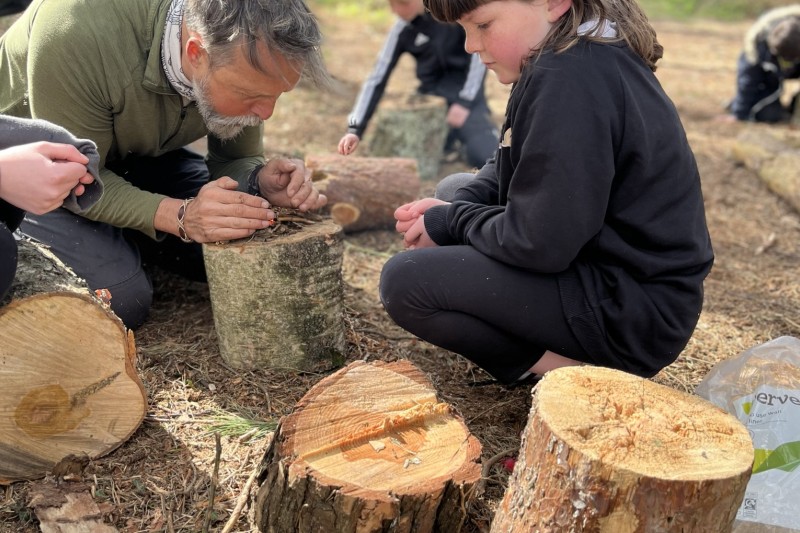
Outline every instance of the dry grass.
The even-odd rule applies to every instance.
[[[267,446],[270,425],[291,411],[297,400],[331,369],[309,374],[278,370],[242,371],[228,368],[219,356],[206,287],[155,272],[156,299],[150,321],[136,333],[139,353],[138,369],[149,395],[150,409],[142,426],[122,448],[89,464],[87,480],[94,486],[95,499],[115,504],[111,520],[121,531],[201,531],[207,512],[212,511],[210,531],[220,531],[240,498],[249,496],[243,489]],[[797,275],[800,217],[748,171],[732,163],[728,147],[743,125],[722,123],[715,119],[733,90],[735,60],[745,23],[730,24],[665,22],[656,24],[667,53],[657,74],[679,108],[701,169],[709,223],[717,259],[707,283],[707,300],[697,331],[680,359],[654,380],[689,393],[714,363],[781,334],[800,337],[800,280]],[[483,445],[485,458],[518,446],[530,404],[529,389],[507,390],[496,385],[471,386],[488,377],[463,359],[418,341],[392,324],[380,307],[376,283],[384,260],[400,249],[399,240],[392,232],[370,232],[347,237],[345,268],[348,345],[347,361],[408,358],[428,374],[442,399],[454,406]],[[283,97],[268,125],[266,140],[270,151],[298,155],[332,152],[344,128],[346,117],[361,80],[370,67],[382,39],[384,27],[362,27],[319,10],[328,35],[327,52],[331,70],[343,82],[341,95],[320,95],[304,87]],[[0,530],[11,532],[36,531],[26,500],[25,482],[7,487],[0,511]],[[485,531],[505,487],[507,474],[496,466],[487,478],[487,491],[475,505],[465,531]],[[400,98],[414,83],[408,63],[391,81],[389,98]],[[209,501],[215,458],[215,430],[223,433],[214,501]],[[507,89],[490,80],[489,92],[495,112],[502,112]],[[254,531],[247,506],[232,531]]]

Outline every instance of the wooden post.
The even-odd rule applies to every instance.
[[[355,533],[446,533],[460,531],[473,485],[480,479],[480,445],[449,406],[438,401],[432,386],[425,376],[408,361],[369,364],[357,361],[319,382],[300,401],[291,414],[283,419],[262,462],[255,511],[259,531],[273,533],[318,532]]]
[[[369,155],[380,157],[409,157],[417,160],[420,177],[424,180],[432,180],[437,179],[448,130],[446,119],[447,109],[445,99],[432,96],[415,95],[403,105],[398,107],[382,106],[377,112],[372,129],[367,135]]]
[[[306,168],[312,171],[312,179],[318,189],[328,197],[327,211],[335,222],[342,226],[345,232],[365,230],[394,228],[395,223],[394,212],[397,207],[418,198],[421,186],[416,160],[409,158],[388,158],[327,155],[307,156],[305,162]]]
[[[51,254],[30,242],[20,241],[18,274],[12,289],[14,299],[0,309],[0,376],[0,406],[0,484],[42,477],[66,456],[79,454],[94,458],[107,454],[127,440],[143,420],[147,406],[145,392],[135,369],[135,348],[133,335],[112,312],[91,295],[85,284]]]
[[[300,229],[290,229],[291,215],[281,215],[278,226],[258,232],[251,238],[221,243],[204,244],[203,249],[214,319],[222,358],[232,366],[242,368],[284,367],[299,370],[312,370],[322,363],[326,367],[342,364],[345,347],[344,312],[342,275],[343,247],[341,227],[329,220],[305,223]]]
[[[736,418],[702,399],[620,371],[597,367],[583,366],[557,369],[547,373],[534,390],[532,408],[523,435],[520,453],[506,492],[491,527],[491,533],[509,533],[543,531],[579,531],[605,533],[628,533],[654,531],[729,532],[745,493],[755,455],[748,431]]]

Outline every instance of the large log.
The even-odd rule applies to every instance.
[[[418,198],[421,186],[416,160],[409,158],[393,158],[326,155],[306,156],[305,165],[312,173],[312,179],[318,189],[328,197],[327,211],[335,222],[342,226],[345,232],[394,228],[395,223],[394,212],[397,207]]]
[[[357,361],[319,382],[300,401],[292,413],[283,419],[262,462],[256,506],[256,523],[261,531],[272,533],[312,532],[317,533],[401,533],[458,532],[462,527],[472,487],[480,478],[480,445],[448,405],[439,402],[430,381],[408,361],[369,364]]]
[[[729,533],[751,474],[754,452],[747,430],[736,418],[702,399],[617,370],[585,366],[561,368],[547,373],[534,390],[531,411],[523,435],[520,453],[506,492],[492,524],[491,533],[509,533],[542,531],[563,532],[574,531],[620,533],[659,531]]]
[[[771,190],[790,204],[795,210],[800,211],[800,131],[760,124],[747,127],[737,138],[732,148],[732,152],[734,159],[754,171]]]
[[[424,181],[437,179],[448,130],[446,119],[447,108],[445,99],[433,96],[415,95],[399,105],[392,105],[389,101],[379,108],[373,121],[374,125],[365,138],[370,156],[379,157],[397,157],[412,158],[417,161],[420,176]]]
[[[133,336],[113,313],[90,293],[83,282],[53,256],[40,254],[41,249],[23,240],[20,246],[18,275],[12,288],[14,299],[0,310],[0,380],[3,384],[0,398],[0,484],[39,478],[54,468],[64,457],[75,454],[95,458],[109,453],[128,439],[144,418],[147,404],[144,389],[135,370],[135,349]]]
[[[28,296],[53,292],[70,292],[87,296],[93,296],[84,280],[75,275],[73,271],[62,262],[44,246],[27,238],[18,241],[18,263],[16,275],[8,294],[0,305],[9,303],[13,299],[22,299]]]
[[[203,250],[214,319],[221,355],[229,365],[239,368],[288,368],[296,370],[314,370],[321,364],[327,368],[341,364],[346,345],[344,323],[344,296],[342,276],[343,248],[341,227],[328,219],[298,223],[300,227],[292,227],[293,222],[303,218],[281,213],[278,226],[257,232],[251,238],[225,242],[203,244]]]

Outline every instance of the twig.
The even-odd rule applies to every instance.
[[[210,489],[209,490],[209,503],[202,531],[204,533],[208,533],[209,528],[214,508],[215,495],[218,478],[219,466],[221,455],[221,442],[219,433],[215,433],[215,452],[214,465]]]
[[[483,463],[480,480],[475,484],[474,491],[475,497],[480,497],[485,490],[486,480],[489,476],[491,468],[498,462],[505,457],[518,452],[518,448],[509,448],[496,454]]]
[[[230,533],[237,522],[246,503],[249,497],[250,490],[259,471],[259,466],[258,464],[249,477],[238,498],[235,506],[230,517],[221,532],[222,533]]]

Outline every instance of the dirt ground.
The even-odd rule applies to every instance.
[[[327,373],[301,374],[289,371],[236,371],[225,365],[219,357],[207,287],[155,271],[156,298],[149,322],[136,333],[139,371],[151,405],[144,422],[129,441],[109,455],[92,461],[85,472],[96,500],[114,505],[108,520],[124,532],[201,531],[209,506],[215,458],[215,431],[223,434],[210,531],[222,530],[238,500],[254,496],[244,486],[265,451],[274,423],[290,412],[298,399]],[[680,359],[653,379],[658,382],[690,393],[714,363],[736,355],[745,349],[781,335],[800,336],[800,279],[798,275],[800,215],[766,188],[756,176],[731,160],[730,145],[745,125],[724,123],[717,119],[734,86],[734,66],[741,38],[749,23],[681,22],[654,22],[666,51],[657,74],[679,109],[699,163],[716,260],[706,284],[706,303],[697,330]],[[382,311],[377,294],[377,280],[384,260],[401,249],[399,237],[389,230],[347,235],[345,269],[348,340],[347,361],[409,359],[429,375],[441,398],[459,412],[482,445],[484,459],[517,447],[530,407],[530,388],[507,389],[494,385],[472,386],[489,377],[464,360],[413,338],[395,326]],[[321,94],[304,86],[283,97],[267,127],[268,152],[301,156],[334,152],[360,83],[369,70],[382,41],[388,18],[365,24],[349,21],[330,8],[316,8],[327,34],[326,55],[330,70],[342,84],[342,94]],[[28,483],[17,483],[5,488],[0,507],[0,532],[37,531],[35,520],[27,507]],[[509,475],[497,464],[487,479],[486,494],[472,506],[466,532],[486,532]],[[391,81],[387,98],[402,99],[415,85],[407,60]],[[486,88],[499,124],[508,91],[490,75]],[[232,531],[255,531],[249,501]]]

